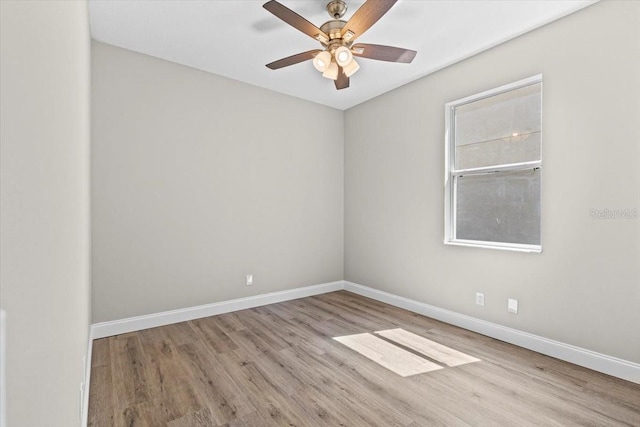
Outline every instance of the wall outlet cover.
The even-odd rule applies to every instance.
[[[253,284],[253,276],[252,274],[248,274],[247,276],[246,274],[246,286],[252,286]]]
[[[508,301],[508,312],[510,312],[516,314],[518,313],[518,300],[516,299],[509,298]]]
[[[476,305],[483,306],[485,305],[485,298],[484,293],[477,292],[476,295],[476,299],[475,301]]]

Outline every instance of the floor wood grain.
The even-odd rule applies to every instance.
[[[640,386],[564,362],[344,291],[332,293],[96,340],[93,349],[89,418],[89,426],[157,426],[180,427],[213,426],[409,426],[557,426],[640,426]],[[385,331],[385,344],[394,341],[417,356],[424,354],[442,365],[443,369],[402,377],[336,341],[336,337],[365,334],[382,341],[375,333]],[[460,365],[462,355],[480,360]],[[400,328],[408,332],[387,332]]]
[[[403,377],[414,375],[441,369],[441,366],[418,356],[401,348],[368,333],[359,334],[336,337],[334,339],[362,355],[388,369]]]
[[[480,359],[473,357],[433,341],[412,333],[401,328],[381,331],[376,331],[377,334],[405,347],[416,351],[421,354],[451,367],[474,362],[480,361]]]

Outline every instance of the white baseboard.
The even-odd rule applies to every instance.
[[[97,339],[115,335],[147,329],[221,314],[311,296],[341,290],[345,287],[343,281],[334,282],[298,288],[237,299],[215,303],[156,313],[152,314],[93,324],[91,330],[93,339]]]
[[[562,360],[616,377],[640,384],[640,364],[620,359],[595,352],[514,329],[441,308],[354,283],[345,281],[344,286],[345,290],[435,319],[525,348]]]
[[[96,339],[231,312],[331,292],[341,290],[345,290],[469,330],[581,366],[636,383],[640,384],[640,364],[624,360],[560,342],[455,312],[347,281],[338,281],[329,283],[293,289],[198,306],[95,324],[91,328],[91,340]],[[88,402],[91,348],[89,349],[87,358],[88,370],[85,384],[85,402]]]

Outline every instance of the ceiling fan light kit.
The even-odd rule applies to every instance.
[[[320,72],[324,72],[329,65],[331,61],[331,55],[330,53],[326,51],[322,51],[315,56],[313,60],[313,64],[316,69]]]
[[[343,67],[347,65],[352,61],[353,57],[351,51],[344,45],[337,48],[334,53],[336,61],[339,65]]]
[[[354,60],[350,60],[352,61],[347,65],[343,67],[343,71],[344,73],[347,77],[351,77],[356,72],[360,69],[360,65]]]
[[[274,70],[312,59],[313,65],[324,77],[334,80],[337,90],[349,87],[349,78],[360,69],[360,65],[355,61],[354,56],[371,59],[392,62],[411,63],[417,52],[412,50],[382,45],[364,44],[353,45],[353,42],[374,24],[395,4],[398,0],[368,0],[358,9],[348,21],[339,19],[347,12],[347,4],[342,0],[332,0],[327,4],[326,9],[332,19],[322,24],[319,28],[291,10],[274,0],[270,0],[262,6],[274,15],[295,28],[320,42],[323,46],[323,50],[316,49],[298,54],[267,64],[267,67]]]
[[[337,63],[336,62],[332,60],[329,65],[323,73],[323,77],[328,78],[333,80],[337,80],[338,76],[338,72],[339,72]]]

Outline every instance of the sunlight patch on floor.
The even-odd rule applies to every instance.
[[[444,368],[440,363],[449,367],[480,361],[479,359],[407,331],[400,328],[374,332],[386,339],[382,339],[370,333],[365,333],[336,337],[334,339],[365,357],[403,377],[439,370]],[[421,356],[403,348],[401,346],[412,350],[426,357]]]
[[[332,338],[371,360],[403,377],[432,371],[442,369],[441,366],[420,357],[371,334],[366,333]]]
[[[451,367],[479,361],[481,360],[471,356],[415,334],[400,328],[381,331],[376,331],[375,333],[392,341],[406,347],[418,352],[432,359]]]

